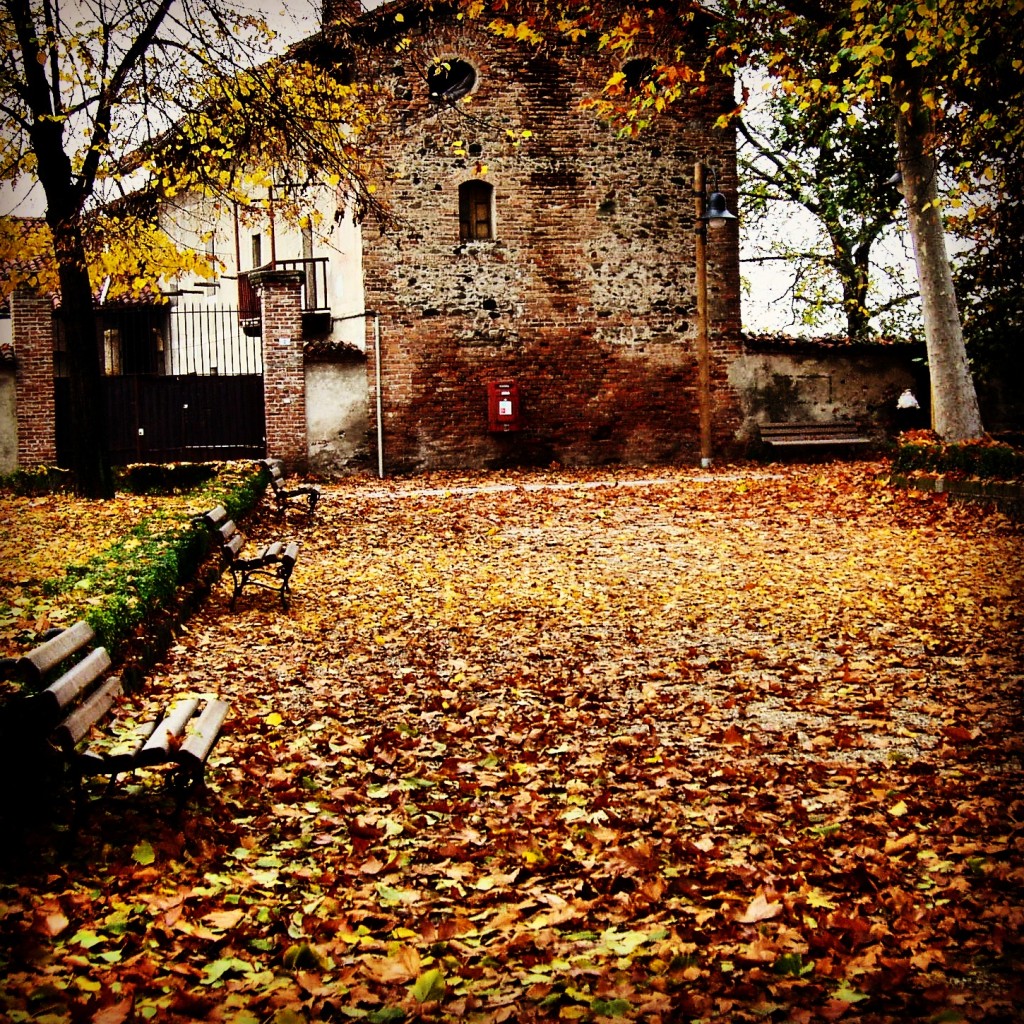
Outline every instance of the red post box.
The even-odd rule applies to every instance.
[[[521,429],[519,388],[515,381],[504,380],[487,382],[488,410],[488,426],[490,432],[509,432]]]

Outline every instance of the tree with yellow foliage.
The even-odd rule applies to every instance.
[[[339,69],[318,67],[300,59],[268,59],[272,32],[242,4],[215,0],[0,0],[0,181],[38,184],[45,206],[45,225],[7,221],[0,234],[7,242],[8,289],[23,284],[57,291],[66,323],[71,400],[72,467],[79,492],[96,498],[113,494],[93,306],[97,283],[110,277],[113,295],[144,290],[175,271],[213,272],[199,253],[178,249],[156,229],[155,205],[182,191],[218,196],[244,206],[260,195],[251,184],[269,175],[302,183],[331,180],[369,198],[359,136],[374,121],[373,90],[344,83]]]

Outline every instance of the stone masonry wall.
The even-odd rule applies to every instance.
[[[710,128],[719,112],[732,106],[731,84],[723,81],[707,101],[688,101],[635,140],[620,138],[578,105],[582,96],[597,95],[618,63],[598,51],[566,46],[546,55],[494,37],[483,25],[453,23],[410,32],[410,46],[397,58],[386,35],[360,57],[360,77],[388,76],[404,98],[383,164],[395,173],[383,196],[396,220],[385,230],[371,218],[363,225],[366,308],[381,312],[385,464],[389,471],[547,463],[586,464],[697,461],[699,440],[696,354],[693,166],[698,158],[718,169],[720,186],[735,211],[735,143],[732,134]],[[738,241],[735,226],[709,234],[709,285],[716,449],[731,443],[741,418],[726,368],[739,349]],[[459,241],[459,183],[476,178],[494,186],[495,238],[488,241]],[[431,64],[457,58],[471,63],[478,75],[470,103],[438,107],[427,96]],[[523,430],[504,434],[488,433],[486,383],[514,379],[520,387]],[[371,437],[377,422],[371,393]],[[375,379],[372,353],[367,378]]]

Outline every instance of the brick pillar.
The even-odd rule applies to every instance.
[[[53,352],[54,348],[53,305],[49,297],[18,289],[11,297],[12,338],[16,361],[15,391],[18,431],[17,458],[19,467],[57,463],[56,447]]]
[[[301,292],[304,276],[301,271],[266,270],[249,276],[261,299],[267,456],[283,459],[288,470],[301,470],[307,465],[308,455],[304,360],[302,339]]]

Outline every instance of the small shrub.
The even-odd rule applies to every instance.
[[[48,598],[69,595],[66,605],[85,617],[97,632],[98,642],[113,654],[159,606],[171,606],[178,588],[196,577],[210,550],[208,531],[192,522],[192,516],[222,503],[232,517],[239,521],[257,504],[267,484],[262,468],[248,461],[219,464],[179,464],[168,466],[129,466],[119,485],[150,493],[194,481],[199,485],[191,489],[187,501],[192,511],[154,511],[124,535],[82,564],[67,566],[64,572],[43,582],[41,588]],[[54,482],[66,487],[69,478],[63,471],[44,469],[16,474],[19,493],[36,495],[50,491]]]
[[[1024,451],[988,438],[956,443],[942,442],[932,431],[914,431],[903,434],[899,439],[893,461],[893,471],[899,473],[919,472],[989,479],[1014,480],[1024,478]]]
[[[171,493],[192,490],[206,483],[216,476],[218,469],[217,463],[191,463],[185,462],[162,464],[135,464],[117,468],[115,473],[118,489],[137,494]]]
[[[32,497],[71,490],[73,480],[72,475],[69,470],[51,466],[40,466],[29,468],[23,468],[0,477],[0,487],[10,491],[16,495]]]

